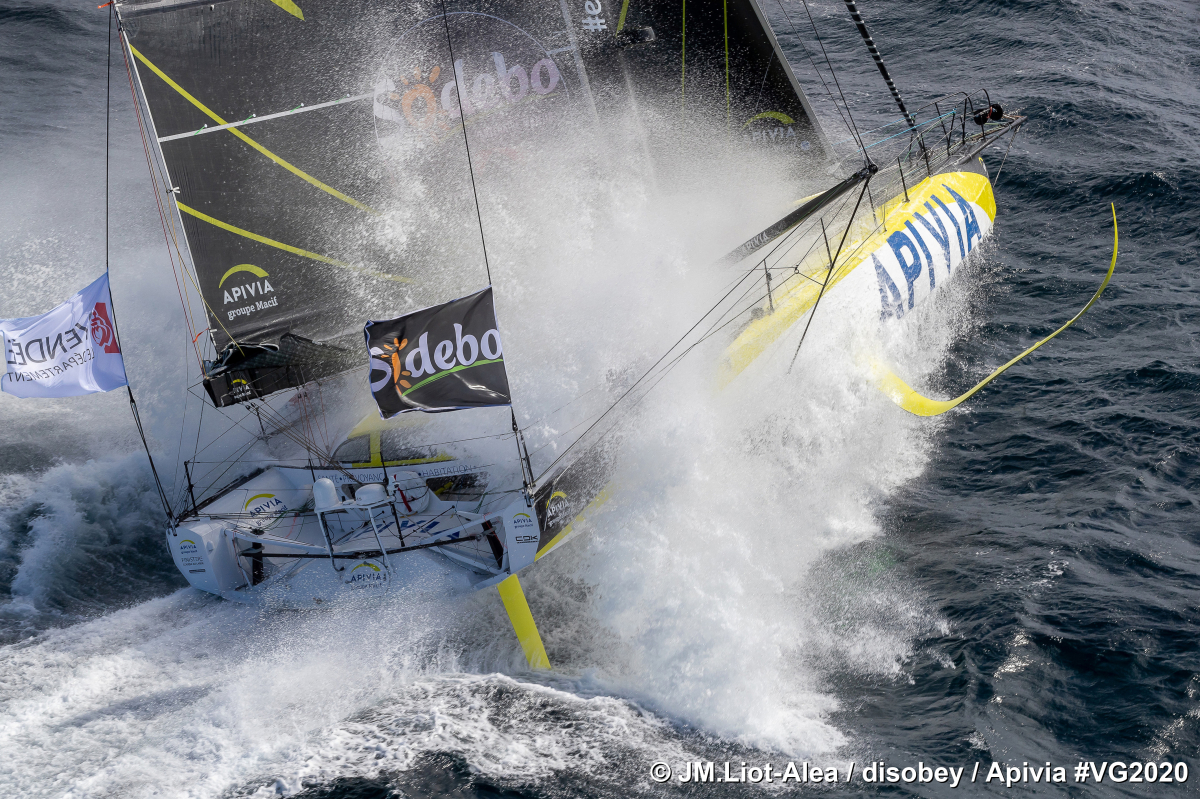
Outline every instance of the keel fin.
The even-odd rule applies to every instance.
[[[530,667],[536,670],[550,670],[550,664],[544,646],[517,576],[513,574],[497,585],[501,598]]]
[[[1112,208],[1114,232],[1113,254],[1109,269],[1102,283],[1090,300],[1076,315],[1056,330],[995,370],[967,392],[951,400],[938,400],[925,397],[914,390],[884,364],[876,360],[871,363],[872,374],[876,387],[903,409],[919,416],[935,416],[952,409],[968,399],[1001,374],[1049,341],[1076,322],[1099,298],[1107,286],[1114,272],[1118,253],[1118,231],[1114,204]]]

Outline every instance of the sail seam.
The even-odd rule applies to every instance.
[[[228,127],[228,131],[271,160],[317,188],[353,206],[372,214],[379,215],[377,211],[315,178],[274,153],[236,128]],[[188,92],[149,60],[136,48],[130,44],[130,49],[136,57],[179,94],[220,125],[228,125],[229,123]]]

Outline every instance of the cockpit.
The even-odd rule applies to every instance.
[[[399,467],[445,463],[451,467],[456,459],[438,446],[421,446],[413,443],[413,431],[411,427],[380,427],[378,420],[364,420],[335,451],[334,458],[341,466],[348,468]],[[427,487],[440,499],[453,502],[478,502],[487,492],[489,477],[487,471],[472,471],[464,464],[462,473],[449,467],[444,473],[426,480]]]

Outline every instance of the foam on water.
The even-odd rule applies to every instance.
[[[4,506],[7,512],[0,522],[0,540],[8,560],[15,568],[5,577],[6,601],[0,605],[0,635],[9,640],[29,635],[46,626],[65,624],[171,590],[182,583],[162,559],[162,509],[150,483],[143,456],[136,454],[53,467],[35,479],[15,478],[8,480]]]
[[[510,633],[472,629],[476,599],[425,607],[394,599],[363,614],[362,609],[263,617],[252,610],[185,591],[72,628],[45,633],[34,645],[6,650],[1,747],[6,754],[5,783],[14,796],[150,795],[214,796],[241,785],[252,793],[294,792],[306,782],[400,770],[424,752],[450,751],[493,778],[535,779],[562,768],[585,769],[650,744],[662,748],[664,724],[622,700],[488,673],[512,663],[482,662],[476,653],[488,650],[488,637]]]

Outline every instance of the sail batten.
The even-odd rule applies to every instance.
[[[216,132],[229,129],[322,109],[346,103],[359,101],[372,98],[375,94],[370,92],[350,97],[346,97],[336,100],[310,105],[306,105],[286,111],[258,116],[237,122],[225,123],[211,127],[205,126],[200,129],[182,133],[165,136],[161,136],[157,139],[160,144],[165,142],[192,136]]]

